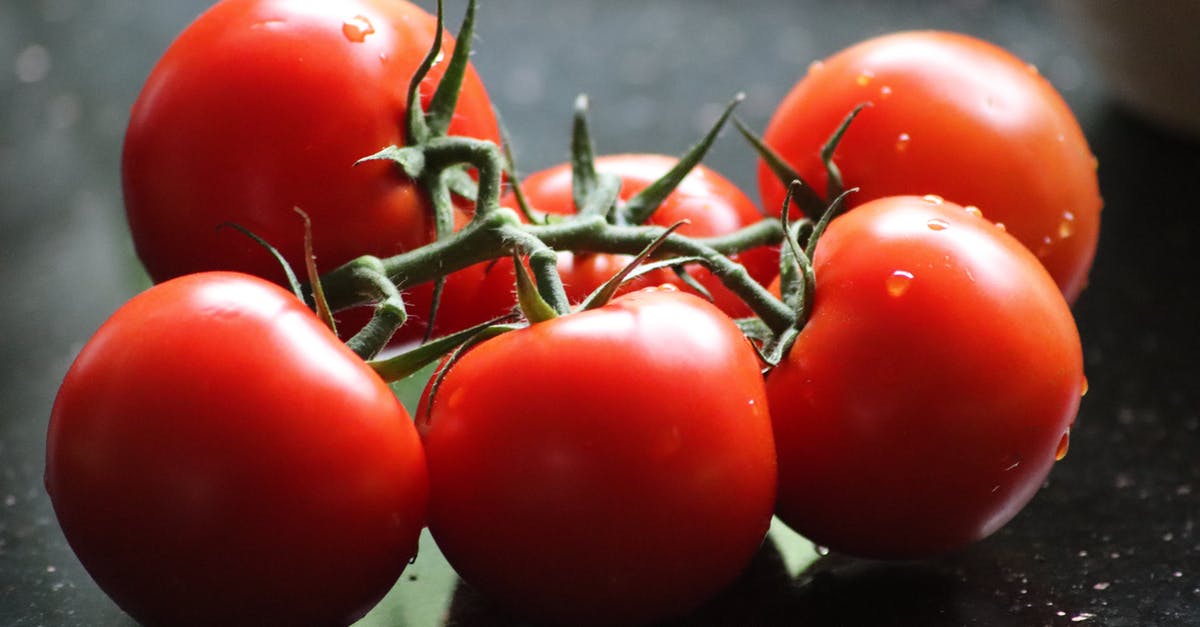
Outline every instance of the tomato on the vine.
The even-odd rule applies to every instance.
[[[238,273],[212,272],[184,276],[155,286],[120,307],[85,346],[65,377],[52,410],[47,447],[46,485],[59,522],[74,552],[101,588],[138,621],[150,625],[345,625],[360,617],[387,593],[415,553],[428,506],[428,478],[419,438],[409,416],[387,385],[293,295],[262,279]]]
[[[752,200],[731,182],[710,168],[700,164],[695,167],[652,215],[648,224],[669,226],[682,220],[688,220],[676,232],[691,237],[706,237],[724,235],[759,221],[763,216]],[[606,254],[559,252],[559,267],[569,299],[578,303],[629,262],[629,257]],[[620,199],[628,200],[671,169],[678,162],[675,157],[653,154],[621,154],[598,157],[595,162],[596,171],[617,176],[622,180]],[[570,215],[576,212],[572,195],[572,177],[570,165],[565,163],[529,176],[521,185],[532,209],[550,214]],[[689,267],[688,271],[711,295],[715,304],[731,317],[750,316],[749,308],[704,267]],[[730,256],[745,267],[753,279],[766,283],[777,270],[777,248],[761,247]],[[670,270],[656,270],[630,282],[626,290],[668,283],[688,292],[692,289]],[[515,207],[515,199],[508,195],[503,203]]]
[[[827,179],[820,148],[846,115],[859,104],[868,103],[839,142],[833,157],[847,188],[860,188],[848,199],[852,205],[895,194],[939,195],[955,203],[977,206],[990,221],[1001,223],[1042,261],[1070,303],[1084,289],[1097,244],[1101,206],[1095,159],[1076,119],[1053,85],[1028,64],[998,46],[964,35],[944,32],[919,31],[890,34],[862,42],[815,63],[782,100],[765,130],[763,140],[817,190],[825,190]],[[759,165],[759,189],[766,207],[778,215],[786,190],[766,164]]]
[[[293,0],[223,0],[195,20],[170,46],[152,72],[132,110],[124,146],[122,174],[126,211],[137,253],[155,282],[188,273],[214,269],[242,271],[283,283],[284,276],[277,262],[258,244],[231,229],[218,229],[224,223],[238,223],[277,247],[294,267],[303,267],[303,225],[294,207],[311,216],[316,259],[325,271],[361,255],[389,256],[429,242],[433,235],[433,218],[427,194],[389,162],[355,162],[390,145],[404,146],[408,83],[433,43],[437,20],[423,9],[403,0],[348,0],[334,3]],[[469,65],[448,133],[499,141],[498,125],[481,81]],[[437,63],[422,84],[421,95],[426,106],[447,64]],[[442,46],[448,56],[455,42],[447,35]]]
[[[1085,383],[1080,339],[1069,308],[1050,276],[1029,251],[976,212],[933,197],[889,197],[869,202],[833,220],[817,244],[814,257],[815,293],[810,318],[783,361],[768,376],[766,383],[779,459],[780,485],[777,513],[782,520],[813,541],[845,553],[880,558],[920,557],[951,550],[989,535],[1013,517],[1033,497],[1065,447]]]
[[[426,448],[431,483],[430,530],[450,563],[466,581],[520,616],[561,624],[629,624],[647,622],[687,612],[734,579],[761,545],[772,515],[776,483],[775,453],[757,356],[732,320],[703,299],[666,286],[629,293],[600,308],[567,315],[496,337],[466,351],[422,400],[416,421]]]

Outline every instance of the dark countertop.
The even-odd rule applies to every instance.
[[[858,40],[890,30],[927,27],[969,31],[1006,47],[1041,68],[1076,112],[1099,160],[1105,206],[1100,247],[1090,286],[1076,305],[1090,383],[1068,454],[1030,505],[997,535],[943,559],[893,564],[815,555],[802,541],[782,534],[767,544],[742,581],[687,624],[919,625],[1200,625],[1200,338],[1200,292],[1194,288],[1200,269],[1190,242],[1200,229],[1200,143],[1156,128],[1108,101],[1093,64],[1042,2],[888,2],[771,0],[670,2],[507,0],[481,5],[475,62],[513,136],[523,171],[540,169],[565,159],[572,98],[581,91],[591,95],[593,134],[599,152],[682,152],[737,91],[749,96],[738,112],[752,127],[762,128],[774,105],[809,62]],[[152,64],[174,35],[208,4],[200,0],[86,2],[75,0],[5,0],[0,15],[0,365],[0,626],[132,624],[91,582],[59,532],[41,481],[47,419],[55,390],[76,351],[110,312],[146,285],[123,222],[118,175],[119,151],[127,112]],[[370,625],[436,624],[447,611],[454,625],[496,624],[483,601],[462,589],[435,550],[425,550]],[[705,162],[753,193],[754,170],[748,149],[728,132]],[[464,3],[453,1],[446,11],[455,25]]]

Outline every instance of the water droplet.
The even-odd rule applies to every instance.
[[[1061,461],[1067,455],[1069,447],[1070,429],[1068,429],[1061,438],[1057,446],[1055,454],[1055,461]]]
[[[1059,224],[1057,232],[1060,239],[1065,239],[1073,235],[1075,228],[1075,217],[1073,213],[1069,211],[1063,212],[1062,220]]]
[[[929,194],[922,197],[922,200],[931,204],[940,205],[944,203],[944,198],[938,195],[933,194]]]
[[[1004,223],[1002,222],[996,222],[994,225],[999,231],[1004,232],[1006,231],[1006,227]]]
[[[824,66],[824,62],[821,60],[815,60],[809,64],[808,69],[808,73],[813,73],[822,70]]]
[[[855,81],[857,85],[861,87],[865,87],[870,84],[874,77],[875,76],[873,72],[869,70],[865,70],[856,77]]]
[[[910,135],[907,133],[901,133],[897,138],[895,145],[896,152],[904,152],[908,149],[911,139]]]
[[[886,99],[891,95],[893,90],[890,86],[885,85],[881,87],[879,92],[881,99]]]
[[[1034,75],[1039,75],[1040,72],[1037,66],[1033,64],[1026,64],[1026,70],[1029,74]]]
[[[342,30],[345,37],[350,41],[356,43],[360,43],[364,42],[367,36],[375,32],[373,25],[368,18],[362,15],[357,15],[352,18],[345,20],[342,25]]]
[[[1111,583],[1109,582],[1099,582],[1093,585],[1093,589],[1098,591],[1102,591],[1106,590],[1110,587]]]
[[[885,286],[888,294],[893,297],[900,297],[908,290],[915,276],[910,272],[902,270],[896,270],[885,279]]]
[[[1011,471],[1017,468],[1023,461],[1022,457],[1017,453],[1013,453],[1008,456],[1005,461],[1006,465],[1003,471]]]
[[[942,231],[947,229],[950,227],[950,223],[943,219],[939,218],[932,218],[927,220],[926,224],[928,228],[934,231]]]
[[[983,215],[982,211],[977,207],[973,205],[968,205],[963,208],[966,213],[973,216],[978,217],[982,217]]]
[[[829,548],[825,546],[819,545],[814,545],[814,550],[818,555],[823,556],[828,556],[831,552]]]
[[[1089,387],[1089,383],[1087,377],[1085,376],[1082,381],[1080,393],[1080,396],[1083,397],[1088,393]]]
[[[991,488],[990,493],[994,494],[999,492],[1001,488],[1001,485],[997,484]]]
[[[1085,612],[1072,617],[1071,620],[1073,622],[1082,622],[1087,621],[1095,617],[1096,614]]]

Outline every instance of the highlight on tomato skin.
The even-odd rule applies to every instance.
[[[136,251],[150,277],[156,282],[202,270],[235,270],[285,283],[279,264],[266,250],[240,233],[218,226],[235,222],[278,248],[293,268],[304,268],[304,226],[294,210],[298,207],[311,217],[316,261],[324,272],[362,255],[391,256],[433,240],[433,215],[426,192],[389,162],[357,162],[386,146],[405,146],[408,84],[434,42],[436,17],[406,0],[343,0],[335,3],[298,0],[222,0],[203,13],[175,39],[153,69],[131,111],[122,154],[122,184],[126,213]],[[500,142],[498,125],[485,87],[470,65],[447,133]],[[426,107],[448,63],[435,64],[419,91]],[[413,299],[413,311],[428,311],[429,290]],[[456,41],[445,33],[442,45],[448,59]]]
[[[811,316],[783,362],[769,373],[766,383],[780,470],[778,516],[800,534],[833,551],[870,558],[903,559],[935,556],[985,538],[1011,519],[1035,496],[1058,457],[1078,410],[1085,385],[1080,338],[1068,306],[1049,274],[1019,242],[970,210],[936,198],[911,196],[876,199],[834,219],[816,246],[814,261],[816,288]]]
[[[731,319],[705,300],[673,289],[649,288],[621,296],[602,308],[566,315],[491,339],[468,350],[423,398],[416,418],[428,458],[431,483],[430,530],[446,558],[467,583],[518,616],[543,623],[567,625],[642,624],[684,615],[734,580],[760,547],[771,521],[776,489],[775,451],[757,357]]]
[[[294,296],[266,280],[238,273],[214,272],[188,275],[156,285],[120,307],[85,345],[66,375],[53,406],[48,432],[45,483],[58,521],[73,551],[103,591],[136,620],[145,625],[348,625],[369,611],[390,589],[414,556],[426,516],[429,486],[423,450],[410,417],[387,385]]]
[[[1086,285],[1098,239],[1101,207],[1096,160],[1074,115],[1056,89],[1035,68],[1004,49],[968,35],[934,31],[905,31],[868,39],[813,63],[778,105],[762,137],[814,190],[825,191],[827,178],[819,151],[850,110],[867,102],[839,142],[833,157],[847,188],[859,188],[848,200],[851,207],[882,197],[898,195],[936,195],[965,206],[976,206],[988,220],[1001,224],[1039,258],[1055,280],[1068,302],[1074,302]],[[778,215],[786,190],[764,162],[759,165],[758,181],[764,207]]]

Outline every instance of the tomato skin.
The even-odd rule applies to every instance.
[[[214,272],[186,276],[157,285],[122,306],[83,348],[61,386],[50,419],[45,480],[58,520],[73,550],[102,589],[139,622],[149,625],[347,625],[368,611],[392,586],[415,552],[427,509],[428,481],[423,452],[414,425],[387,385],[339,341],[294,296],[271,283],[241,273]]]
[[[650,218],[649,224],[669,226],[682,220],[689,221],[676,232],[691,237],[707,237],[727,234],[757,222],[764,217],[752,200],[726,178],[701,164],[696,166]],[[580,302],[630,261],[631,257],[600,254],[559,252],[559,267],[570,302]],[[599,172],[615,175],[622,180],[620,199],[628,200],[664,174],[678,162],[675,157],[653,154],[619,154],[598,157],[594,162]],[[522,184],[527,199],[535,210],[558,215],[569,215],[575,213],[570,165],[565,163],[529,176]],[[751,315],[750,309],[706,269],[695,266],[688,271],[709,291],[718,307],[734,318]],[[777,271],[778,253],[776,247],[761,247],[730,256],[733,260],[743,264],[754,280],[765,282]],[[629,283],[626,291],[667,283],[673,284],[685,291],[691,291],[671,270],[658,270]],[[503,202],[509,206],[516,206],[514,197],[508,196]]]
[[[500,336],[471,349],[447,372],[431,404],[427,395],[417,419],[429,462],[431,485],[430,529],[446,557],[465,580],[522,617],[558,624],[635,624],[686,613],[735,578],[761,544],[772,516],[776,473],[773,443],[757,358],[731,320],[706,301],[665,286],[631,293],[600,309],[565,316]]]
[[[388,145],[405,145],[406,87],[433,42],[436,19],[420,7],[401,0],[348,0],[334,3],[299,0],[222,0],[184,30],[156,65],[132,110],[124,145],[122,176],[127,216],[137,253],[156,283],[186,273],[218,269],[242,271],[282,283],[284,276],[276,261],[252,240],[231,229],[217,229],[223,222],[237,223],[269,241],[296,268],[303,268],[303,223],[294,210],[297,206],[311,216],[317,264],[325,271],[361,255],[390,256],[430,241],[434,224],[426,196],[387,162],[354,163]],[[470,67],[449,133],[499,141],[498,127],[484,87]],[[423,99],[428,102],[445,67],[437,64],[422,86]],[[447,35],[447,56],[454,45]]]
[[[956,205],[915,197],[891,197],[867,203],[833,221],[815,249],[815,309],[784,361],[767,376],[767,387],[780,465],[779,517],[801,534],[835,551],[875,558],[915,558],[945,552],[986,537],[1012,518],[1035,494],[1049,472],[1077,412],[1084,383],[1080,339],[1068,307],[1051,278],[1024,247],[990,223]]]
[[[1073,114],[1051,84],[1027,64],[1001,48],[969,36],[943,32],[917,31],[897,33],[870,39],[814,64],[779,104],[764,133],[764,140],[816,189],[825,190],[826,176],[819,157],[820,148],[844,117],[858,104],[869,102],[844,135],[833,156],[847,188],[860,188],[848,201],[853,206],[886,196],[935,194],[958,204],[977,206],[989,220],[1001,223],[1042,261],[1069,302],[1074,302],[1085,286],[1097,243],[1101,206],[1095,159]],[[764,205],[778,216],[786,190],[765,165],[760,163],[759,186]]]

